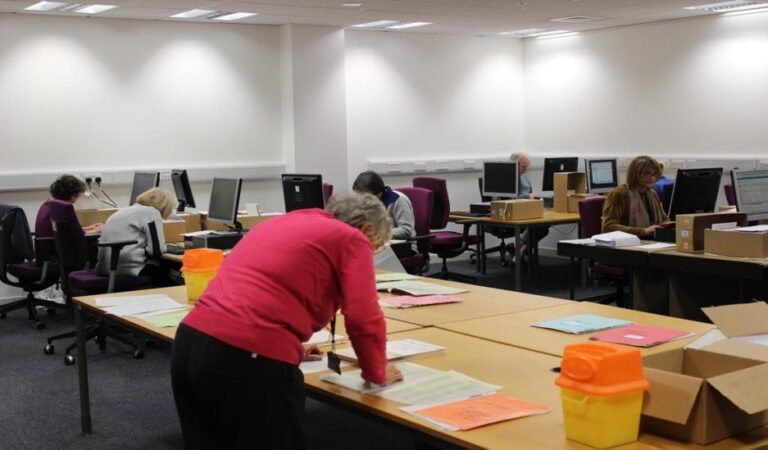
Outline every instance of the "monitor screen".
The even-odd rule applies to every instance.
[[[182,169],[173,169],[171,173],[171,179],[178,202],[177,212],[183,212],[186,206],[196,207],[189,180],[187,171]]]
[[[768,170],[753,170],[749,171],[735,170],[732,173],[732,179],[736,201],[737,210],[747,214],[748,220],[752,221],[768,219]]]
[[[319,208],[324,208],[324,202],[322,184],[322,176],[318,174],[282,174],[282,181],[286,213],[298,209]]]
[[[242,184],[242,179],[214,178],[211,193],[208,215],[208,220],[229,225],[239,231],[241,228],[237,218],[237,214]]]
[[[563,157],[561,158],[545,158],[542,187],[542,191],[554,191],[554,173],[561,172],[574,172],[578,170],[578,157]]]
[[[135,202],[137,197],[148,190],[158,186],[159,184],[159,172],[135,172],[134,175],[132,188],[129,205],[133,205]]]
[[[483,195],[494,197],[517,197],[519,185],[519,178],[517,162],[505,161],[503,162],[485,162],[483,170]]]
[[[593,193],[604,193],[609,192],[618,186],[617,169],[617,159],[586,159],[585,164],[589,187],[589,191]]]
[[[674,221],[677,214],[706,213],[714,211],[720,186],[722,174],[722,168],[709,168],[707,169],[682,169],[677,171],[676,177],[668,214],[670,219]]]

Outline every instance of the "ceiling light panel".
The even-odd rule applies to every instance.
[[[699,5],[686,7],[683,9],[692,10],[696,10],[712,12],[725,12],[745,10],[756,8],[768,7],[768,2],[763,1],[745,0],[738,0],[736,1],[732,1]]]
[[[220,16],[212,17],[213,20],[224,21],[233,21],[238,20],[256,15],[256,13],[237,12],[233,13],[226,13]]]
[[[210,15],[216,12],[215,10],[194,9],[180,13],[171,16],[169,17],[175,18],[188,19],[197,18],[205,16]]]
[[[32,11],[51,11],[68,5],[68,3],[60,2],[43,1],[32,5],[25,8],[25,10]]]
[[[383,28],[394,25],[399,23],[398,21],[388,20],[380,20],[354,25],[352,26],[355,28]]]
[[[80,8],[74,11],[77,13],[84,14],[98,14],[103,12],[108,11],[117,7],[116,5],[108,5],[95,4],[91,5],[84,5]]]
[[[433,24],[429,22],[403,22],[405,23],[400,23],[386,27],[386,29],[394,30],[414,28]]]

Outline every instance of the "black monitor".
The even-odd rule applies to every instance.
[[[135,202],[137,197],[148,190],[159,186],[159,180],[160,176],[159,172],[135,172],[134,175],[132,188],[129,205],[133,205]]]
[[[594,193],[605,193],[609,192],[618,186],[617,167],[617,160],[615,159],[585,159],[585,167],[587,176],[589,192]]]
[[[237,219],[238,208],[242,185],[242,178],[233,179],[225,178],[214,178],[211,193],[208,215],[208,220],[225,224],[236,231],[242,231],[242,226]]]
[[[716,204],[723,170],[722,168],[708,168],[706,169],[682,169],[677,171],[668,214],[671,221],[675,219],[676,215],[680,214],[701,213],[713,212]]]
[[[178,202],[177,212],[184,212],[186,206],[195,208],[196,207],[188,176],[187,171],[183,169],[173,169],[171,173],[171,179]]]
[[[768,219],[768,170],[734,170],[731,175],[735,194],[737,210],[747,214],[748,221],[754,221]]]
[[[519,188],[519,176],[517,162],[507,161],[497,161],[493,162],[484,162],[483,173],[483,196],[516,198]]]
[[[544,162],[544,166],[542,187],[542,191],[554,191],[554,174],[560,172],[574,172],[578,170],[578,157],[561,157],[559,158],[545,158]]]
[[[288,212],[299,209],[320,208],[324,208],[324,201],[322,185],[322,176],[319,174],[282,174],[282,181],[283,190],[286,212]]]

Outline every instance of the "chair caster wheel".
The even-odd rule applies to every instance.
[[[136,349],[138,350],[134,350],[132,355],[134,359],[143,359],[144,355],[144,352],[140,349]]]
[[[64,359],[65,365],[66,365],[70,366],[75,364],[75,358],[73,355],[69,354],[67,354]]]
[[[49,355],[53,354],[55,349],[53,344],[47,344],[44,348],[44,354]]]
[[[46,328],[46,324],[42,322],[37,322],[35,323],[35,327],[37,330],[41,330]]]

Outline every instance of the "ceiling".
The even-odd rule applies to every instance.
[[[556,30],[578,31],[690,17],[712,13],[682,9],[687,6],[711,3],[717,0],[321,0],[99,0],[95,3],[115,4],[119,7],[94,17],[179,21],[169,16],[192,9],[203,9],[234,12],[251,12],[259,14],[234,23],[278,25],[291,23],[345,27],[377,20],[416,21],[429,22],[433,24],[396,32],[421,32],[447,34],[491,36],[504,32],[533,28]],[[0,12],[24,14],[53,14],[81,16],[75,13],[30,12],[23,9],[37,2],[21,0],[0,0]],[[580,23],[558,23],[550,20],[572,16],[586,16],[598,19]],[[344,7],[342,2],[360,2],[362,6]],[[202,21],[206,20],[184,19],[184,21]],[[56,0],[76,3],[76,0]]]

